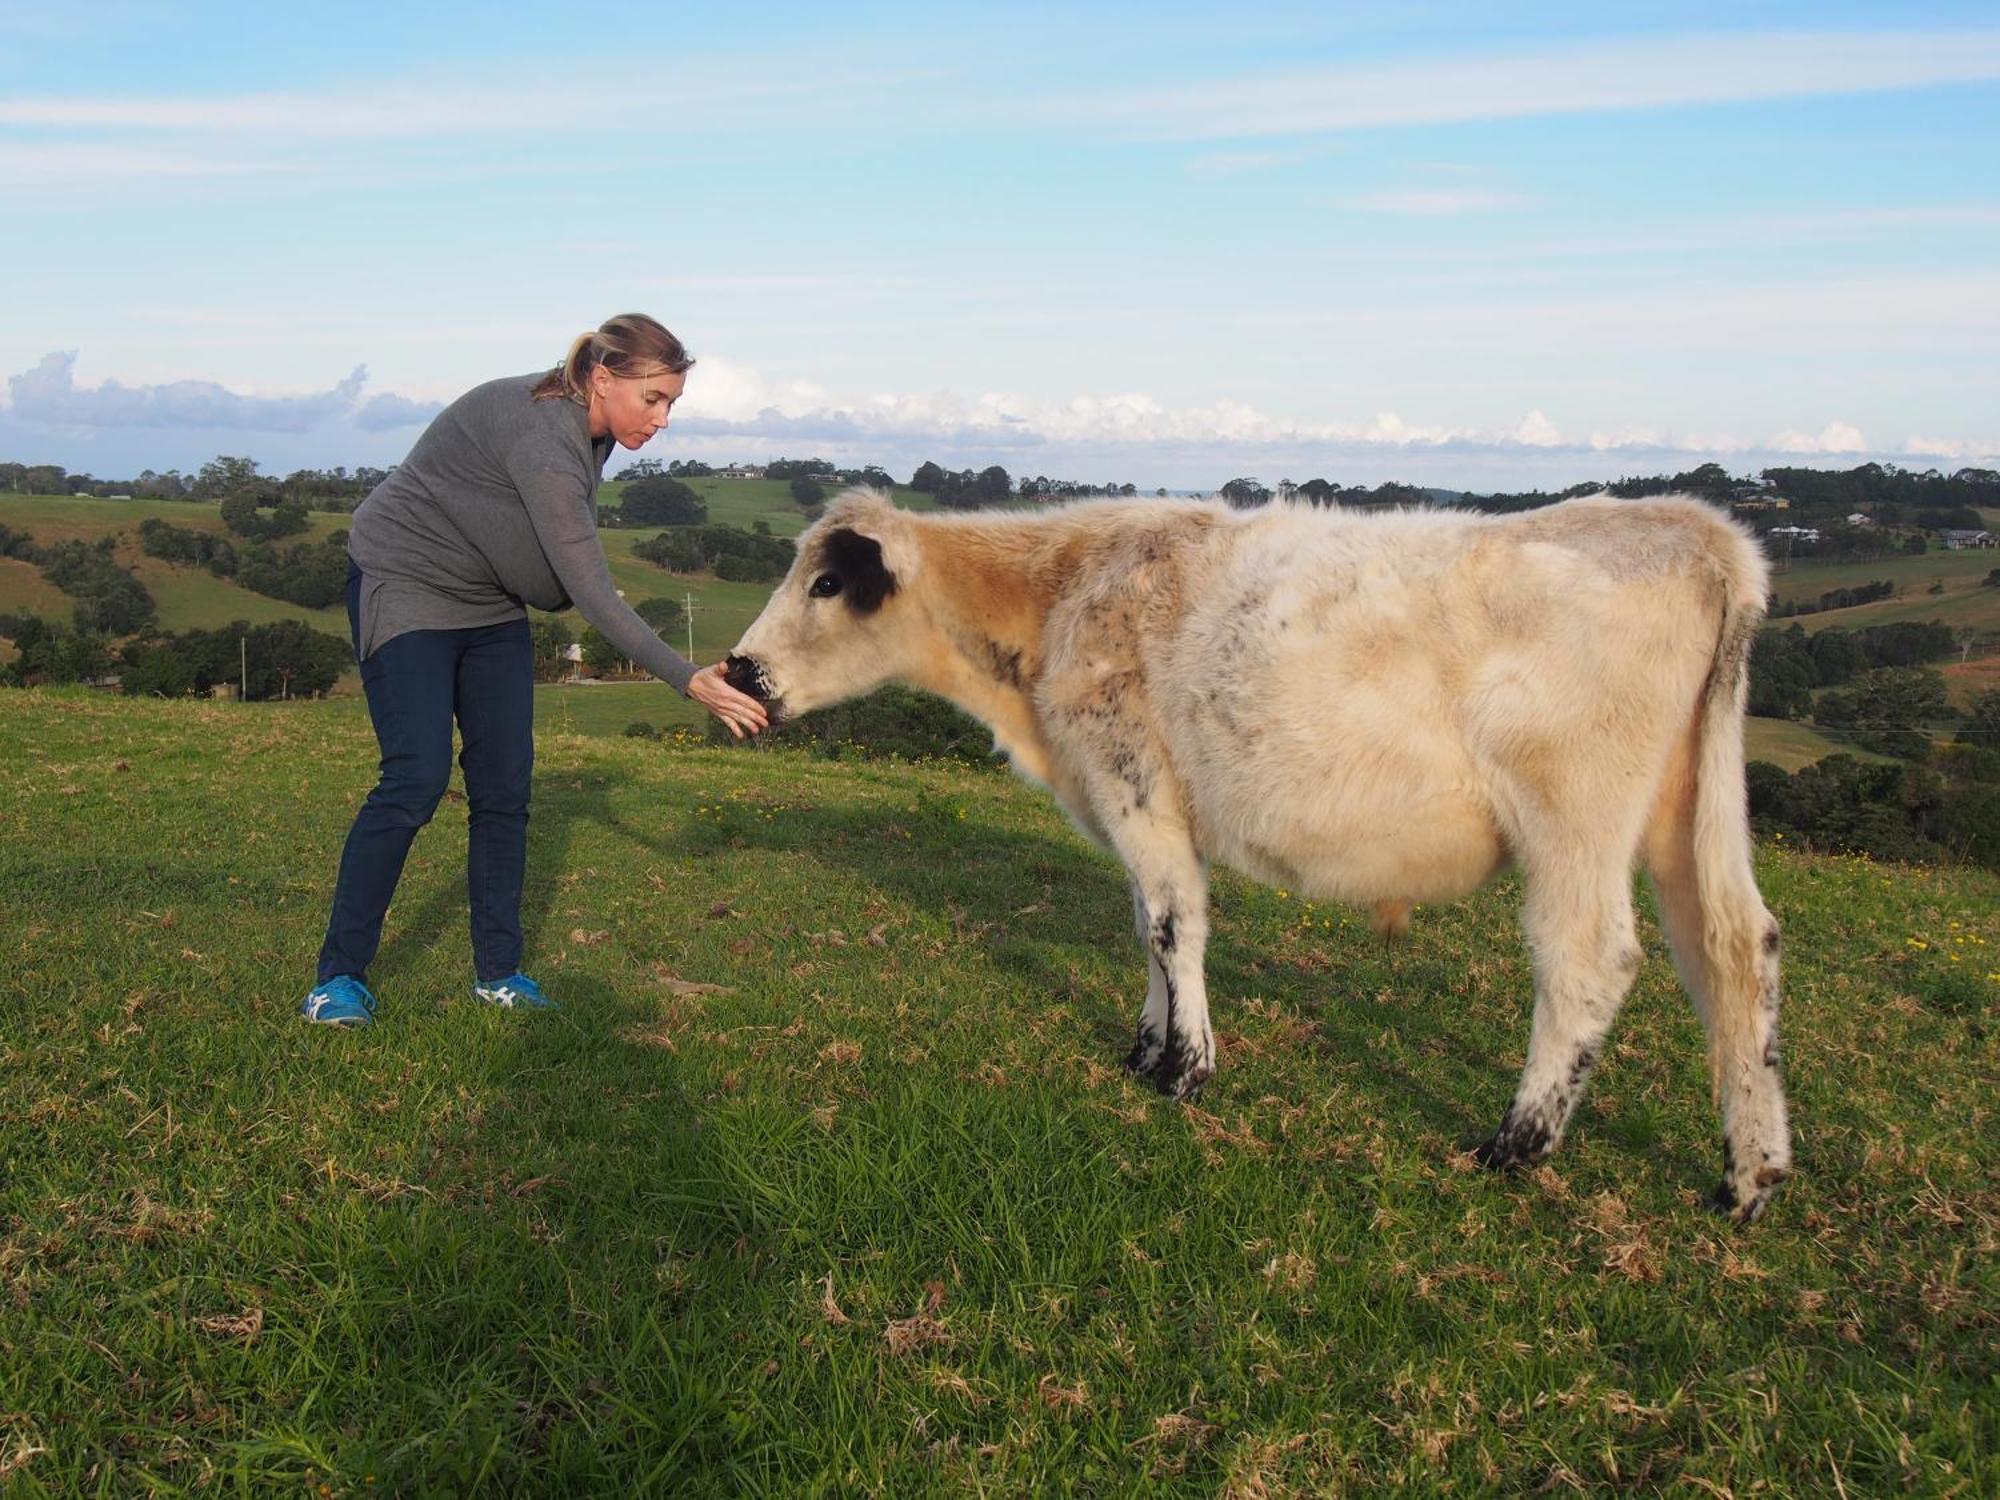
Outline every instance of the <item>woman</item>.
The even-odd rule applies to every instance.
[[[574,606],[626,656],[706,707],[738,737],[766,726],[762,705],[726,684],[720,664],[699,670],[667,646],[615,591],[597,534],[595,492],[613,443],[636,450],[665,428],[693,361],[675,336],[649,317],[627,313],[578,338],[555,371],[488,382],[458,399],[435,418],[405,459],[356,510],[349,536],[348,610],[357,659],[381,754],[379,782],[358,813],[344,848],[316,983],[300,1006],[306,1021],[365,1026],[377,1007],[364,979],[410,844],[447,789],[456,717],[469,813],[468,889],[477,1000],[509,1008],[550,1008],[554,1004],[521,969],[520,917],[533,746],[533,658],[526,606],[552,611]]]

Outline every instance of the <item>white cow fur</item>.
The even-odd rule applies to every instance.
[[[1203,973],[1208,862],[1218,860],[1312,898],[1399,907],[1466,895],[1511,861],[1522,870],[1536,993],[1528,1061],[1510,1109],[1480,1159],[1506,1167],[1555,1148],[1638,965],[1630,874],[1644,859],[1681,976],[1706,1027],[1726,1144],[1719,1207],[1753,1219],[1791,1165],[1784,1097],[1777,1069],[1778,935],[1753,881],[1744,794],[1742,727],[1748,645],[1766,600],[1766,566],[1751,539],[1698,500],[1590,497],[1502,518],[1442,510],[1362,515],[1279,505],[1249,513],[1174,501],[1084,503],[1041,514],[917,515],[861,490],[843,495],[801,541],[797,563],[733,654],[731,678],[794,714],[900,678],[950,698],[991,725],[1016,768],[1049,787],[1079,826],[1125,862],[1149,962],[1149,985],[1129,1065],[1178,1097],[1198,1089],[1215,1068]]]

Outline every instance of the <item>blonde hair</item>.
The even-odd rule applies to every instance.
[[[695,362],[677,337],[651,317],[634,312],[608,318],[597,330],[583,333],[574,340],[562,362],[535,384],[530,395],[537,401],[562,397],[588,406],[590,373],[600,364],[617,376],[638,377],[663,371],[682,374]]]

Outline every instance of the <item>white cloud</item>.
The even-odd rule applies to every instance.
[[[1777,451],[1787,453],[1861,454],[1868,451],[1866,440],[1858,429],[1840,422],[1828,422],[1816,436],[1787,429],[1771,441],[1770,446]]]
[[[349,417],[366,431],[418,424],[434,414],[438,406],[384,394],[359,405],[368,372],[360,365],[330,388],[294,395],[259,396],[240,393],[211,381],[189,380],[130,386],[111,378],[92,388],[74,384],[75,351],[49,353],[33,368],[8,378],[11,415],[17,420],[55,428],[176,428],[258,432],[303,433]]]
[[[1044,103],[1043,117],[1106,125],[1145,139],[1205,140],[1288,135],[1931,87],[2000,79],[2000,30],[1960,31],[1749,32],[1597,41],[1527,51],[1431,61],[1366,60],[1179,87],[1116,91]]]
[[[289,91],[67,95],[18,94],[0,98],[0,127],[49,131],[238,136],[254,139],[368,140],[484,136],[510,128],[535,135],[600,133],[620,125],[659,124],[661,106],[650,92],[606,90],[596,65],[503,75],[489,68],[476,80],[445,74],[368,78],[324,88]],[[769,122],[773,111],[789,105],[803,113],[832,109],[853,98],[853,84],[841,70],[769,57],[753,60],[708,59],[693,67],[678,63],[672,108],[677,133]],[[871,86],[884,88],[889,80],[877,74]]]
[[[1538,409],[1529,413],[1513,431],[1511,439],[1525,445],[1539,447],[1554,447],[1563,445],[1564,441],[1557,426]]]
[[[1940,459],[1987,465],[2000,461],[2000,440],[1986,440],[1982,441],[1912,435],[1903,443],[1903,451],[1908,454],[1932,456]]]
[[[1485,488],[1554,486],[1634,472],[1669,472],[1714,459],[1746,473],[1778,462],[1845,466],[1871,458],[1914,466],[1994,462],[2000,440],[1910,438],[1898,449],[1871,448],[1858,427],[1838,421],[1785,430],[1764,440],[1635,424],[1572,438],[1542,409],[1496,425],[1463,425],[1411,418],[1391,409],[1340,419],[1300,420],[1229,398],[1179,407],[1138,391],[1035,398],[1008,392],[888,392],[841,398],[808,381],[777,379],[722,359],[706,359],[666,441],[679,455],[716,459],[815,455],[847,463],[880,462],[899,472],[928,457],[958,468],[1000,463],[1012,472],[1170,484],[1217,483],[1230,473],[1280,473]],[[254,395],[200,379],[77,387],[72,353],[54,353],[4,383],[12,402],[0,401],[0,435],[25,458],[112,469],[186,464],[190,453],[246,450],[241,434],[259,434],[284,465],[395,462],[441,403],[389,392],[365,396],[365,365],[327,388]]]

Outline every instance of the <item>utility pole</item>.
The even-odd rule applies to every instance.
[[[687,657],[691,663],[694,659],[693,618],[694,609],[691,592],[686,592],[684,596],[684,609],[687,625]]]
[[[247,633],[239,638],[240,674],[239,701],[247,702]]]

